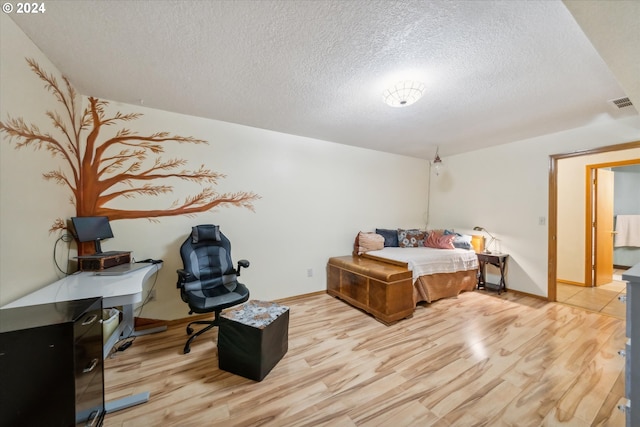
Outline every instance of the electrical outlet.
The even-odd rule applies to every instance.
[[[310,268],[308,269],[307,270],[307,277],[312,277],[313,275],[313,270],[314,269]]]
[[[148,301],[152,301],[156,299],[156,291],[157,290],[153,289],[149,291]]]

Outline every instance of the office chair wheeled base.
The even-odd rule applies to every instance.
[[[187,335],[191,335],[187,341],[183,350],[183,353],[186,354],[190,352],[190,345],[193,340],[200,335],[216,326],[218,326],[219,322],[219,312],[215,312],[215,316],[214,320],[210,321],[194,321],[189,323],[186,328]],[[194,330],[191,326],[195,324],[201,324],[208,325],[194,334],[193,335]]]

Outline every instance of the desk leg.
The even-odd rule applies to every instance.
[[[144,392],[138,394],[107,402],[105,402],[105,411],[107,414],[110,413],[128,408],[139,404],[146,403],[149,399],[150,392]]]
[[[123,320],[124,328],[122,331],[122,335],[123,339],[126,338],[139,336],[166,331],[168,327],[162,326],[154,328],[146,329],[139,331],[135,331],[134,309],[133,304],[123,306]]]
[[[122,339],[166,331],[168,327],[164,326],[146,329],[139,331],[135,331],[134,326],[133,305],[126,305],[122,307],[123,317],[122,321],[106,342],[103,348],[103,358],[107,358],[111,352],[115,344]]]
[[[122,331],[122,338],[128,338],[133,335],[134,331],[134,309],[133,304],[123,305],[123,319],[122,324],[123,322],[124,327]]]
[[[116,341],[122,337],[122,339],[165,331],[168,328],[165,326],[138,331],[135,331],[134,308],[132,304],[122,306],[123,319],[121,324],[113,335],[117,335]],[[107,402],[105,402],[105,412],[109,413],[121,410],[137,405],[145,403],[149,400],[150,392],[143,392],[138,394]],[[105,357],[107,357],[114,343],[109,346],[108,351],[105,345]]]

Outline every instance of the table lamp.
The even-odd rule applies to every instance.
[[[483,253],[490,254],[492,254],[490,250],[491,246],[495,240],[495,237],[484,228],[483,227],[475,226],[472,230],[478,231],[482,231],[489,235],[491,239],[487,245],[486,245],[484,250]]]

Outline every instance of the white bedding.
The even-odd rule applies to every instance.
[[[479,266],[476,254],[473,250],[459,249],[439,249],[427,247],[412,247],[408,248],[392,247],[386,247],[380,250],[370,251],[366,254],[378,257],[397,261],[406,262],[408,267],[412,271],[414,282],[419,276],[439,273],[450,273],[475,269]]]

